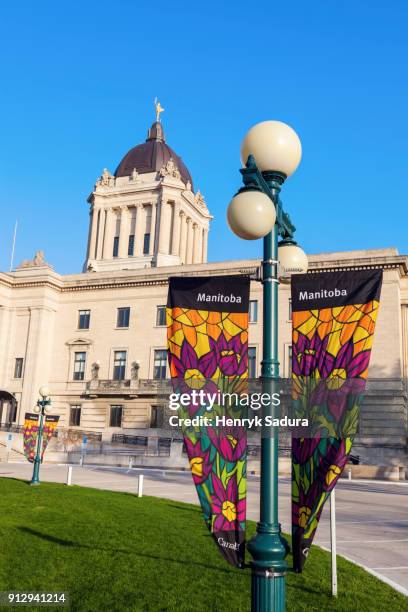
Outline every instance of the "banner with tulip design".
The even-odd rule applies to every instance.
[[[382,270],[352,270],[346,271],[292,275],[292,395],[295,413],[311,418],[313,434],[309,437],[292,437],[292,537],[294,569],[301,573],[310,549],[324,505],[346,466],[354,435],[358,432],[359,413],[367,377],[382,284]]]
[[[248,373],[248,338],[249,278],[240,276],[221,276],[217,277],[174,277],[170,279],[167,312],[168,357],[173,390],[189,399],[178,411],[178,415],[183,421],[194,420],[196,424],[188,424],[182,427],[184,440],[192,475],[206,523],[216,542],[221,553],[229,563],[237,567],[244,567],[246,504],[246,461],[247,441],[245,428],[240,426],[217,426],[213,424],[216,416],[239,417],[242,410],[238,402],[206,404],[202,397],[222,393],[239,395],[246,388]],[[205,417],[207,424],[197,424],[195,417]],[[201,398],[195,397],[194,391],[202,391]]]
[[[24,452],[25,456],[29,462],[33,462],[35,457],[37,440],[39,425],[39,415],[34,413],[25,413],[25,419],[23,429],[23,438]]]
[[[56,415],[46,415],[43,427],[42,448],[41,462],[43,459],[44,453],[52,436],[53,436],[57,427],[60,416]]]
[[[23,434],[24,454],[29,462],[34,462],[36,452],[39,427],[39,414],[31,413],[26,413],[23,429]],[[51,438],[55,431],[60,417],[56,415],[48,415],[44,417],[41,456],[41,462],[43,459],[44,453]]]

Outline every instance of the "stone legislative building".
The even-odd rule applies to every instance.
[[[89,235],[83,272],[73,275],[59,275],[45,260],[43,252],[39,251],[33,260],[24,260],[13,272],[0,274],[0,422],[2,426],[23,424],[25,412],[33,410],[40,385],[47,384],[51,391],[53,413],[60,415],[60,427],[87,432],[99,432],[107,442],[117,433],[137,434],[142,429],[160,427],[162,414],[157,394],[157,382],[167,377],[165,310],[169,275],[256,274],[260,260],[239,260],[207,263],[208,234],[212,217],[185,164],[167,143],[161,121],[157,120],[150,128],[146,142],[131,149],[120,162],[114,174],[105,169],[88,198],[90,209]],[[406,445],[406,405],[403,401],[408,368],[408,256],[401,255],[394,248],[309,255],[309,272],[340,269],[382,268],[385,276],[369,376],[387,380],[382,397],[376,400],[381,413],[388,408],[399,419],[398,444],[401,449]],[[254,280],[251,284],[249,347],[249,376],[259,376],[262,347],[262,285]],[[291,343],[291,319],[290,286],[284,283],[280,288],[279,303],[281,376],[290,377]],[[384,432],[389,424],[389,416],[384,415]]]

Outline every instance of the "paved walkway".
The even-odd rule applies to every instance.
[[[336,488],[337,534],[337,548],[339,553],[369,569],[408,595],[408,483],[394,483],[371,481],[354,481],[340,480]],[[137,475],[144,473],[144,494],[197,504],[197,498],[190,474],[186,472],[140,469],[109,468],[97,466],[73,466],[73,484],[117,491],[137,491]],[[279,498],[280,518],[283,530],[290,533],[290,479],[281,477]],[[32,467],[29,463],[1,462],[0,467],[0,476],[31,479]],[[258,520],[259,477],[248,476],[248,519]],[[46,465],[41,466],[41,480],[54,482],[66,482],[67,465]],[[329,503],[324,509],[315,542],[324,547],[330,546],[329,523]]]

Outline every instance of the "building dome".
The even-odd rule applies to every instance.
[[[117,177],[130,176],[135,168],[139,174],[157,172],[172,158],[180,173],[181,178],[184,183],[190,182],[193,190],[193,182],[190,173],[180,157],[166,144],[164,134],[163,128],[160,122],[155,121],[148,132],[148,137],[145,143],[136,146],[127,152],[118,166],[114,174]]]

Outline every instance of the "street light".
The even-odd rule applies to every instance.
[[[263,299],[263,354],[261,374],[262,391],[271,395],[279,391],[278,330],[278,264],[287,272],[307,272],[307,256],[293,240],[295,229],[288,214],[284,212],[279,195],[282,183],[296,170],[301,158],[301,144],[296,132],[286,124],[276,121],[266,121],[253,126],[244,138],[241,148],[242,161],[244,166],[241,170],[244,186],[232,200],[228,209],[228,222],[231,228],[238,236],[248,239],[264,236],[264,245],[262,267]],[[276,427],[268,430],[264,430],[261,442],[261,472],[260,517],[256,534],[248,543],[248,549],[252,556],[252,612],[283,612],[285,608],[285,577],[287,570],[286,556],[290,548],[281,534],[281,529],[278,519],[278,431]],[[253,218],[255,206],[252,199],[259,203],[261,194],[268,198],[275,211],[273,224],[268,226],[273,215],[263,213],[257,232],[253,229],[256,222]],[[263,416],[277,416],[277,407],[264,407]],[[249,204],[247,215],[240,205],[244,197]],[[278,235],[282,238],[278,254]]]
[[[39,477],[39,473],[41,461],[42,442],[43,432],[43,425],[45,412],[47,411],[47,407],[51,404],[51,399],[49,398],[50,392],[48,386],[42,385],[39,390],[39,394],[42,399],[37,400],[37,409],[34,410],[39,413],[39,424],[37,442],[36,453],[34,461],[34,465],[32,478],[30,484],[33,485],[40,485]]]
[[[308,260],[306,254],[297,244],[293,239],[283,239],[278,245],[278,258],[280,266],[280,272],[282,276],[287,276],[296,273],[302,273],[307,272],[308,266]]]
[[[276,215],[275,208],[269,197],[260,191],[253,190],[239,192],[232,200],[227,211],[227,220],[231,230],[237,235],[243,239],[252,240],[258,239],[264,236],[272,230],[276,220]]]

